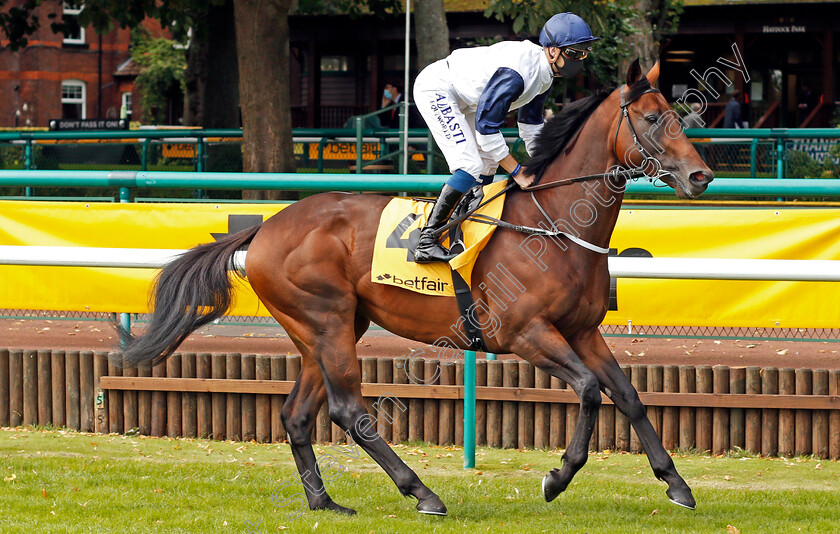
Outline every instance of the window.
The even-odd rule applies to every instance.
[[[348,56],[323,56],[321,59],[321,73],[345,73],[353,71],[353,58]]]
[[[122,119],[131,118],[132,114],[132,92],[123,92],[121,95],[121,101],[120,118]]]
[[[71,5],[67,2],[64,2],[63,7],[64,7],[63,11],[65,22],[70,26],[64,34],[63,42],[69,44],[85,44],[85,30],[78,24],[78,17],[83,8],[83,4]]]
[[[67,80],[62,83],[61,101],[62,105],[62,118],[69,119],[86,119],[86,109],[85,86],[84,82],[77,80]]]

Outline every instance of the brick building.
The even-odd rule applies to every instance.
[[[36,13],[42,25],[29,39],[28,46],[15,52],[9,50],[7,41],[0,42],[0,95],[0,127],[47,127],[51,119],[66,118],[119,118],[123,105],[130,114],[133,106],[137,117],[137,98],[133,96],[134,80],[138,73],[129,58],[130,30],[117,29],[100,36],[91,27],[81,28],[67,34],[54,34],[50,28],[48,15],[55,13],[58,21],[62,14],[72,16],[80,10],[62,9],[62,2],[47,2],[37,8]],[[154,34],[160,35],[162,31],[156,21],[147,19],[144,25]]]

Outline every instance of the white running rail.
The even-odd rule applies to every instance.
[[[707,258],[671,258],[609,257],[610,275],[617,278],[737,280],[796,281],[840,281],[840,261],[836,260],[719,259]],[[182,254],[187,250],[34,246],[0,246],[0,265],[27,265],[159,269]],[[246,251],[236,252],[233,268],[244,269]]]

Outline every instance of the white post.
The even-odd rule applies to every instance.
[[[407,144],[408,140],[409,97],[411,93],[409,85],[410,51],[410,22],[411,0],[406,0],[405,33],[405,48],[404,71],[403,102],[403,127],[401,143],[402,155],[402,173],[407,175],[408,157],[408,148]]]

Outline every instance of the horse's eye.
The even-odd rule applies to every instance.
[[[647,115],[645,118],[647,122],[651,124],[655,124],[658,120],[658,116],[656,115]]]

